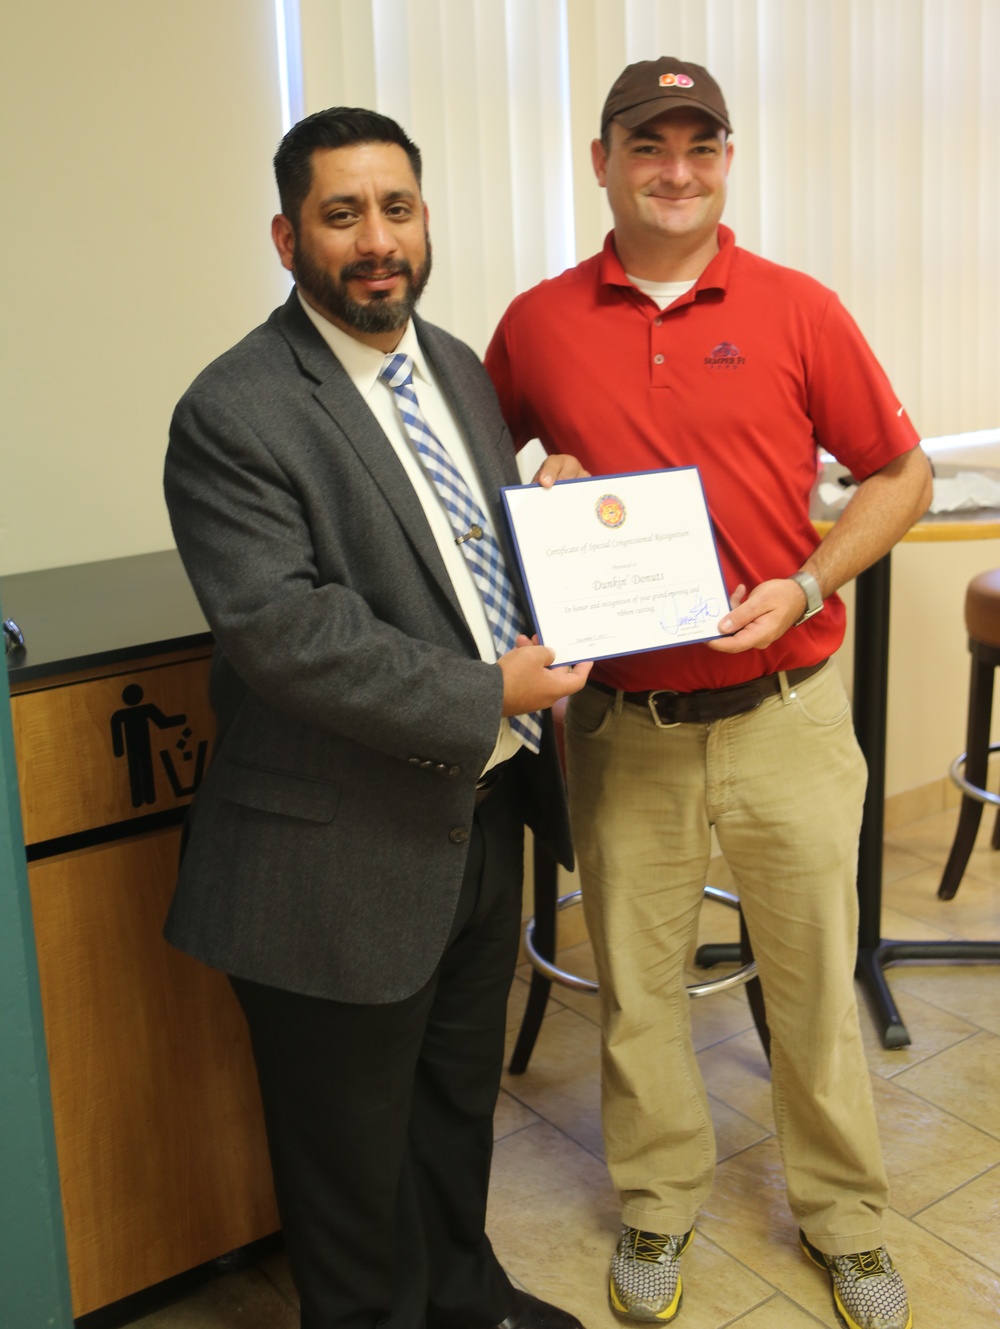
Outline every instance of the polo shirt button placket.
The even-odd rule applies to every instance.
[[[670,371],[666,355],[656,350],[651,356],[651,387],[658,389],[665,389],[670,387]]]
[[[671,385],[671,372],[668,357],[663,350],[666,329],[663,327],[665,320],[662,313],[656,313],[649,320],[650,386],[654,389],[669,389]]]

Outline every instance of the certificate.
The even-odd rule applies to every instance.
[[[654,650],[718,637],[718,621],[728,612],[729,604],[698,469],[691,467],[562,481],[549,488],[532,485],[505,487],[500,491],[539,641],[555,650],[557,665]]]

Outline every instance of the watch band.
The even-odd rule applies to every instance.
[[[813,616],[823,608],[824,602],[822,592],[818,581],[811,573],[804,571],[799,571],[791,575],[790,579],[799,585],[806,597],[806,609],[793,626],[797,626]]]

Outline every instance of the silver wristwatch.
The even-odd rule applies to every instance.
[[[824,601],[821,589],[817,580],[811,573],[804,571],[799,571],[791,575],[790,579],[799,585],[806,597],[806,609],[793,626],[797,626],[818,613],[823,607]]]

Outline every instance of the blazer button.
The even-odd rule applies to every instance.
[[[469,833],[467,829],[463,827],[455,827],[449,833],[449,837],[450,841],[456,844],[463,844],[467,842],[469,838]]]
[[[429,770],[434,768],[435,763],[429,759],[419,760],[420,769]]]
[[[437,763],[434,768],[435,772],[439,774],[448,774],[448,767],[442,763]]]
[[[451,777],[456,777],[461,774],[461,767],[458,765],[453,765],[448,768],[447,773]]]

